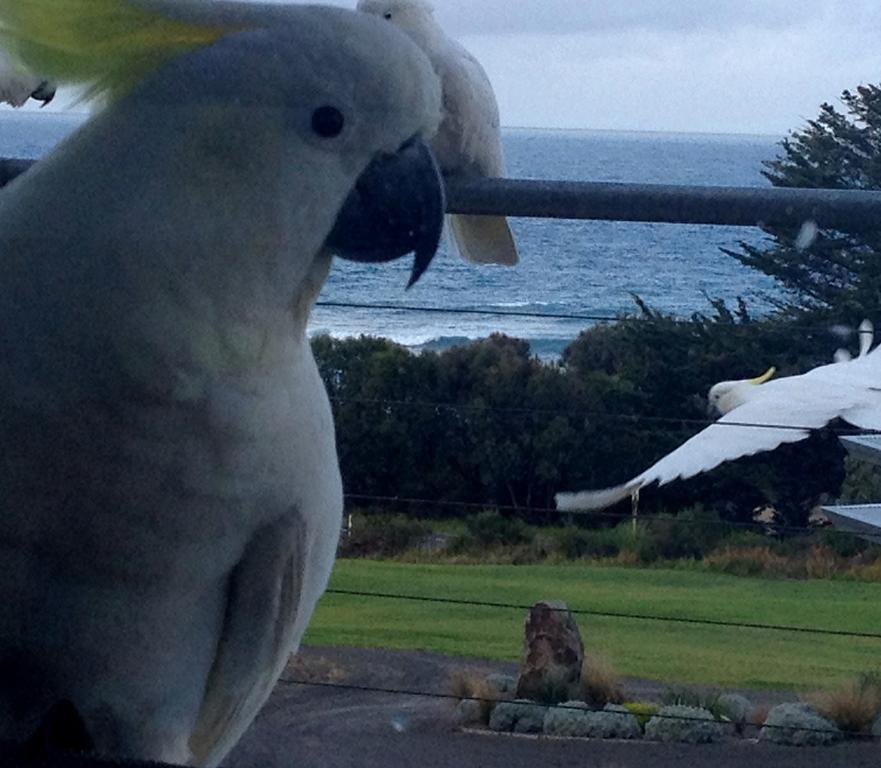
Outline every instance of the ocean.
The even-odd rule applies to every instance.
[[[721,248],[735,249],[741,241],[760,245],[764,236],[755,229],[705,226],[513,219],[512,226],[522,256],[517,268],[467,265],[444,248],[426,275],[412,290],[404,291],[410,266],[407,259],[388,265],[361,265],[338,260],[322,293],[321,302],[352,305],[374,304],[406,306],[405,310],[319,306],[314,310],[310,331],[343,337],[364,334],[387,337],[415,349],[445,347],[498,332],[529,340],[533,352],[545,358],[555,357],[589,323],[583,320],[437,313],[429,309],[469,309],[546,314],[572,314],[608,317],[635,311],[634,293],[654,308],[685,317],[710,310],[709,298],[721,298],[733,305],[738,296],[746,299],[753,315],[759,316],[771,309],[769,298],[780,295],[774,282],[724,254]],[[519,178],[706,185],[767,186],[761,174],[762,162],[778,155],[779,137],[758,136],[507,129],[503,137],[509,176]],[[83,121],[81,114],[0,111],[0,156],[38,158]]]

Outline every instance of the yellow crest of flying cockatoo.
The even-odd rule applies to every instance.
[[[817,367],[803,374],[774,380],[775,368],[754,379],[721,382],[710,389],[708,397],[710,408],[722,416],[719,420],[693,437],[641,474],[622,485],[601,490],[557,494],[556,499],[558,510],[570,512],[602,509],[639,493],[640,489],[652,484],[664,485],[676,479],[686,479],[710,470],[725,462],[775,449],[782,444],[799,442],[838,417],[865,430],[881,430],[881,353],[878,346],[871,352],[873,325],[866,320],[860,327],[860,356],[855,359],[839,354],[835,363]]]
[[[124,0],[0,0],[0,41],[7,50],[31,70],[58,82],[90,84],[89,97],[103,96],[112,101],[120,97],[152,71],[177,56],[200,47],[214,43],[234,28],[181,20]]]

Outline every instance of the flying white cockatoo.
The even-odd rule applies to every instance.
[[[29,749],[76,748],[113,756],[210,766],[218,763],[247,728],[297,646],[333,566],[344,504],[330,406],[307,340],[306,321],[336,253],[360,261],[385,261],[415,251],[414,280],[429,265],[443,232],[443,181],[426,143],[440,121],[441,86],[426,56],[392,25],[352,11],[329,7],[101,0],[0,0],[0,31],[25,64],[61,82],[83,82],[107,103],[85,126],[0,193],[0,742],[26,742]],[[51,212],[52,228],[33,227]]]
[[[42,102],[43,106],[51,102],[55,95],[55,86],[48,81],[32,74],[23,67],[19,65],[5,52],[0,49],[0,103],[6,103],[14,107],[21,107],[30,99]]]
[[[499,111],[495,95],[489,79],[480,63],[461,45],[447,36],[434,18],[432,6],[425,0],[358,0],[357,10],[386,19],[407,33],[429,57],[442,83],[443,95],[443,119],[431,146],[445,176],[452,178],[501,177],[505,172],[501,141]],[[514,238],[505,217],[450,215],[447,219],[448,229],[461,256],[467,260],[478,263],[494,263],[512,266],[519,262]]]
[[[710,470],[725,462],[775,449],[782,444],[799,442],[837,418],[865,430],[881,430],[881,346],[871,351],[872,325],[867,321],[861,325],[860,356],[815,368],[803,374],[773,380],[774,368],[759,379],[721,382],[709,390],[709,405],[723,416],[638,476],[619,486],[602,490],[557,494],[556,501],[558,510],[568,512],[599,510],[638,494],[641,489],[654,483],[664,485],[678,479],[686,479]]]

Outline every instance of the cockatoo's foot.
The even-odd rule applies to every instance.
[[[81,752],[90,752],[94,750],[94,743],[79,712],[73,703],[66,699],[58,702],[49,709],[37,730],[25,744],[24,751],[30,758],[39,758],[58,751]]]

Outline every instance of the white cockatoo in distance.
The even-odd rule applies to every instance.
[[[107,103],[85,126],[0,192],[0,726],[0,742],[26,743],[27,749],[88,748],[99,754],[193,765],[216,765],[250,724],[298,644],[331,571],[341,525],[343,498],[330,406],[306,335],[307,318],[336,254],[361,261],[384,261],[415,251],[414,280],[429,265],[442,235],[444,210],[443,182],[426,142],[440,123],[441,88],[429,61],[412,41],[391,25],[354,11],[320,6],[106,0],[0,0],[0,30],[23,63],[61,82],[82,83]],[[52,228],[34,228],[51,213]]]
[[[801,375],[772,379],[774,368],[759,379],[721,382],[709,390],[709,407],[722,414],[720,419],[696,435],[641,474],[622,485],[602,490],[557,494],[556,499],[557,509],[566,512],[599,510],[636,495],[643,488],[654,483],[664,485],[678,479],[686,479],[710,470],[725,462],[775,449],[780,445],[802,441],[816,430],[839,418],[861,429],[881,431],[881,346],[872,350],[872,325],[867,321],[860,326],[860,357],[817,367]]]
[[[51,102],[55,95],[55,86],[50,82],[32,74],[26,69],[18,64],[5,52],[0,49],[0,103],[6,103],[14,107],[21,107],[30,99],[42,102],[43,106]]]
[[[447,36],[434,17],[433,8],[426,0],[359,0],[357,10],[386,19],[407,33],[429,57],[441,81],[443,92],[443,111],[441,125],[431,144],[444,175],[451,178],[486,177],[503,177],[505,172],[501,140],[499,111],[494,91],[487,75],[480,63],[461,45]],[[511,266],[518,264],[518,253],[509,224],[504,217],[449,215],[447,219],[448,230],[461,256],[467,260],[478,263],[493,263]]]

